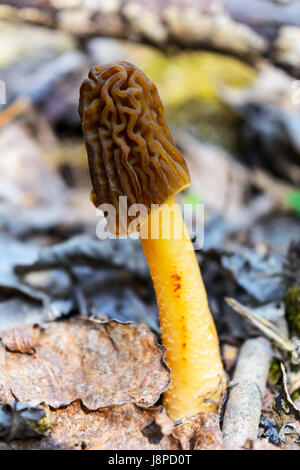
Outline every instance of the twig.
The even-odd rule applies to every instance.
[[[0,128],[3,127],[14,119],[30,109],[31,105],[30,100],[26,97],[22,96],[16,100],[12,103],[0,113]]]
[[[261,337],[247,340],[241,348],[233,378],[232,385],[229,396],[224,417],[223,426],[223,440],[225,448],[230,449],[239,449],[245,444],[247,440],[256,440],[257,436],[261,413],[262,401],[265,391],[270,363],[273,355],[270,343],[267,339]]]
[[[300,359],[299,354],[299,341],[295,341],[293,342],[277,328],[274,324],[269,321],[258,315],[252,310],[232,298],[226,298],[226,303],[230,306],[238,313],[248,320],[256,327],[266,336],[271,340],[281,349],[287,352],[292,353],[292,361],[294,364],[298,364]]]
[[[18,20],[61,30],[81,39],[98,36],[122,39],[149,44],[164,50],[170,47],[187,48],[196,50],[209,49],[236,56],[255,64],[266,58],[299,77],[299,56],[297,46],[299,31],[299,17],[300,7],[299,2],[282,2],[253,0],[246,5],[242,0],[221,0],[215,1],[197,0],[143,0],[94,1],[78,0],[70,2],[57,1],[3,0],[0,6],[0,17],[6,20]]]
[[[294,415],[298,420],[300,417],[300,410],[295,404],[292,400],[289,393],[287,385],[287,378],[285,368],[282,362],[280,364],[282,374],[282,378],[283,382],[282,387],[282,391],[289,408],[289,414],[294,414]]]

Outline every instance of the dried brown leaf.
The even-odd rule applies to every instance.
[[[0,334],[0,338],[5,346],[9,351],[30,354],[35,354],[35,347],[37,339],[37,332],[38,325],[25,325],[25,326],[13,328],[9,330],[2,331]]]
[[[143,435],[142,430],[154,420],[156,412],[155,409],[148,410],[142,409],[132,404],[127,404],[120,406],[109,407],[96,411],[88,411],[78,402],[74,402],[65,408],[57,410],[52,410],[46,407],[45,411],[52,428],[48,436],[41,439],[32,439],[24,441],[12,441],[9,446],[0,442],[0,450],[9,448],[16,449],[35,449],[43,450],[74,449],[101,450],[105,449],[116,450],[145,450],[150,449],[154,450],[158,449],[165,450],[180,450],[180,443],[170,436],[163,436],[161,440],[155,444],[151,443],[147,437]]]
[[[119,405],[127,403],[133,403],[143,406],[152,406],[169,384],[169,371],[162,359],[164,349],[156,344],[155,337],[144,325],[131,323],[123,324],[116,321],[101,323],[89,319],[77,318],[69,321],[49,323],[45,329],[40,331],[35,354],[31,356],[8,351],[3,346],[0,350],[0,372],[2,389],[0,395],[3,401],[10,397],[10,390],[18,400],[45,403],[55,408],[67,405],[78,399],[91,411],[111,405]]]
[[[176,427],[173,433],[174,436],[179,440],[183,450],[224,450],[222,439],[222,436],[219,423],[219,417],[217,414],[209,412],[201,412],[196,415],[191,416],[183,419],[181,424]]]

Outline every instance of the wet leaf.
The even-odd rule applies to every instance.
[[[69,321],[50,323],[40,331],[33,356],[13,353],[0,348],[0,373],[2,388],[0,396],[8,397],[10,391],[21,401],[43,402],[55,408],[67,405],[77,399],[81,400],[84,406],[91,410],[119,404],[134,403],[143,406],[152,406],[169,384],[169,372],[162,360],[164,349],[156,344],[155,337],[145,326],[132,323],[124,324],[114,321],[102,323],[88,319],[78,318]]]

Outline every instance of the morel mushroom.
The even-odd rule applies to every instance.
[[[81,87],[79,109],[86,146],[92,183],[91,199],[96,206],[109,203],[115,208],[117,220],[115,225],[108,219],[109,229],[120,235],[128,234],[131,230],[140,229],[141,241],[150,270],[158,302],[163,343],[166,348],[166,361],[171,371],[171,385],[165,393],[164,402],[169,416],[175,420],[203,411],[215,411],[223,390],[224,373],[220,357],[218,340],[214,323],[208,306],[206,292],[190,238],[175,198],[176,194],[188,187],[190,183],[190,176],[185,162],[181,154],[175,146],[166,122],[164,109],[155,85],[135,66],[125,61],[101,66],[93,67]],[[137,218],[120,209],[119,199],[127,196],[128,205],[139,204],[146,208]]]

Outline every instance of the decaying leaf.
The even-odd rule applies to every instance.
[[[180,424],[174,429],[173,435],[179,440],[183,450],[220,450],[224,449],[222,439],[219,421],[219,417],[217,414],[209,412],[201,412],[196,415],[190,417],[184,418]]]
[[[229,271],[238,284],[248,293],[261,303],[273,301],[282,297],[284,293],[284,288],[281,275],[282,265],[282,260],[280,256],[273,255],[268,257],[264,257],[252,249],[246,249],[242,250],[241,247],[236,247],[236,251],[229,252],[221,257],[222,267]]]
[[[67,299],[56,299],[43,290],[31,285],[23,280],[15,271],[15,266],[20,263],[21,264],[33,263],[38,255],[40,248],[37,244],[26,242],[22,242],[2,233],[0,236],[0,292],[6,295],[11,294],[23,295],[32,300],[37,301],[45,307],[45,315],[47,319],[53,319],[69,313],[72,307],[72,302]]]
[[[114,321],[102,323],[88,319],[76,318],[69,321],[49,323],[46,328],[40,331],[33,356],[11,352],[2,347],[0,351],[0,369],[1,385],[0,398],[7,398],[11,391],[18,400],[45,403],[55,408],[67,405],[77,399],[81,400],[84,406],[90,410],[94,410],[112,405],[134,403],[143,406],[152,406],[169,384],[169,370],[162,360],[164,349],[156,344],[155,338],[145,325],[130,323],[124,324]]]
[[[9,351],[30,354],[35,354],[35,346],[37,329],[38,325],[26,325],[21,327],[17,327],[9,330],[3,331],[0,334],[0,338],[2,342],[6,347]]]
[[[87,299],[88,309],[93,316],[105,315],[109,318],[123,322],[132,321],[145,324],[153,331],[159,335],[160,330],[158,322],[158,311],[154,294],[151,304],[142,300],[140,295],[142,288],[140,283],[137,290],[136,285],[132,283],[132,279],[128,279],[128,276],[118,273],[114,270],[98,270],[94,277],[99,279],[98,283],[92,287],[91,282],[82,282],[82,276],[80,279],[83,292]],[[93,290],[93,291],[88,290],[88,283]],[[100,281],[100,274],[102,274],[102,278]],[[86,279],[89,281],[91,276]]]
[[[0,408],[0,439],[7,441],[10,441],[16,439],[25,439],[31,437],[41,437],[41,434],[36,430],[39,420],[45,416],[45,413],[42,407],[37,407],[30,403],[23,403],[15,401],[4,405]]]
[[[102,450],[106,449],[111,450],[176,450],[180,450],[180,443],[171,436],[165,436],[156,444],[151,443],[147,437],[143,435],[142,430],[154,421],[156,409],[142,409],[132,404],[119,405],[105,408],[95,411],[88,411],[77,401],[62,409],[55,410],[45,407],[46,416],[51,428],[47,436],[40,439],[32,439],[24,441],[14,441],[9,443],[9,448],[14,449],[46,450],[73,449]],[[8,445],[0,442],[0,450],[7,449]]]
[[[29,263],[26,262],[16,263],[16,271],[21,274],[35,270],[63,267],[68,267],[71,265],[85,265],[99,268],[112,267],[120,269],[124,269],[143,279],[148,278],[148,269],[139,241],[130,239],[128,240],[117,239],[113,240],[99,240],[88,235],[79,235],[68,240],[50,247],[43,247]]]

